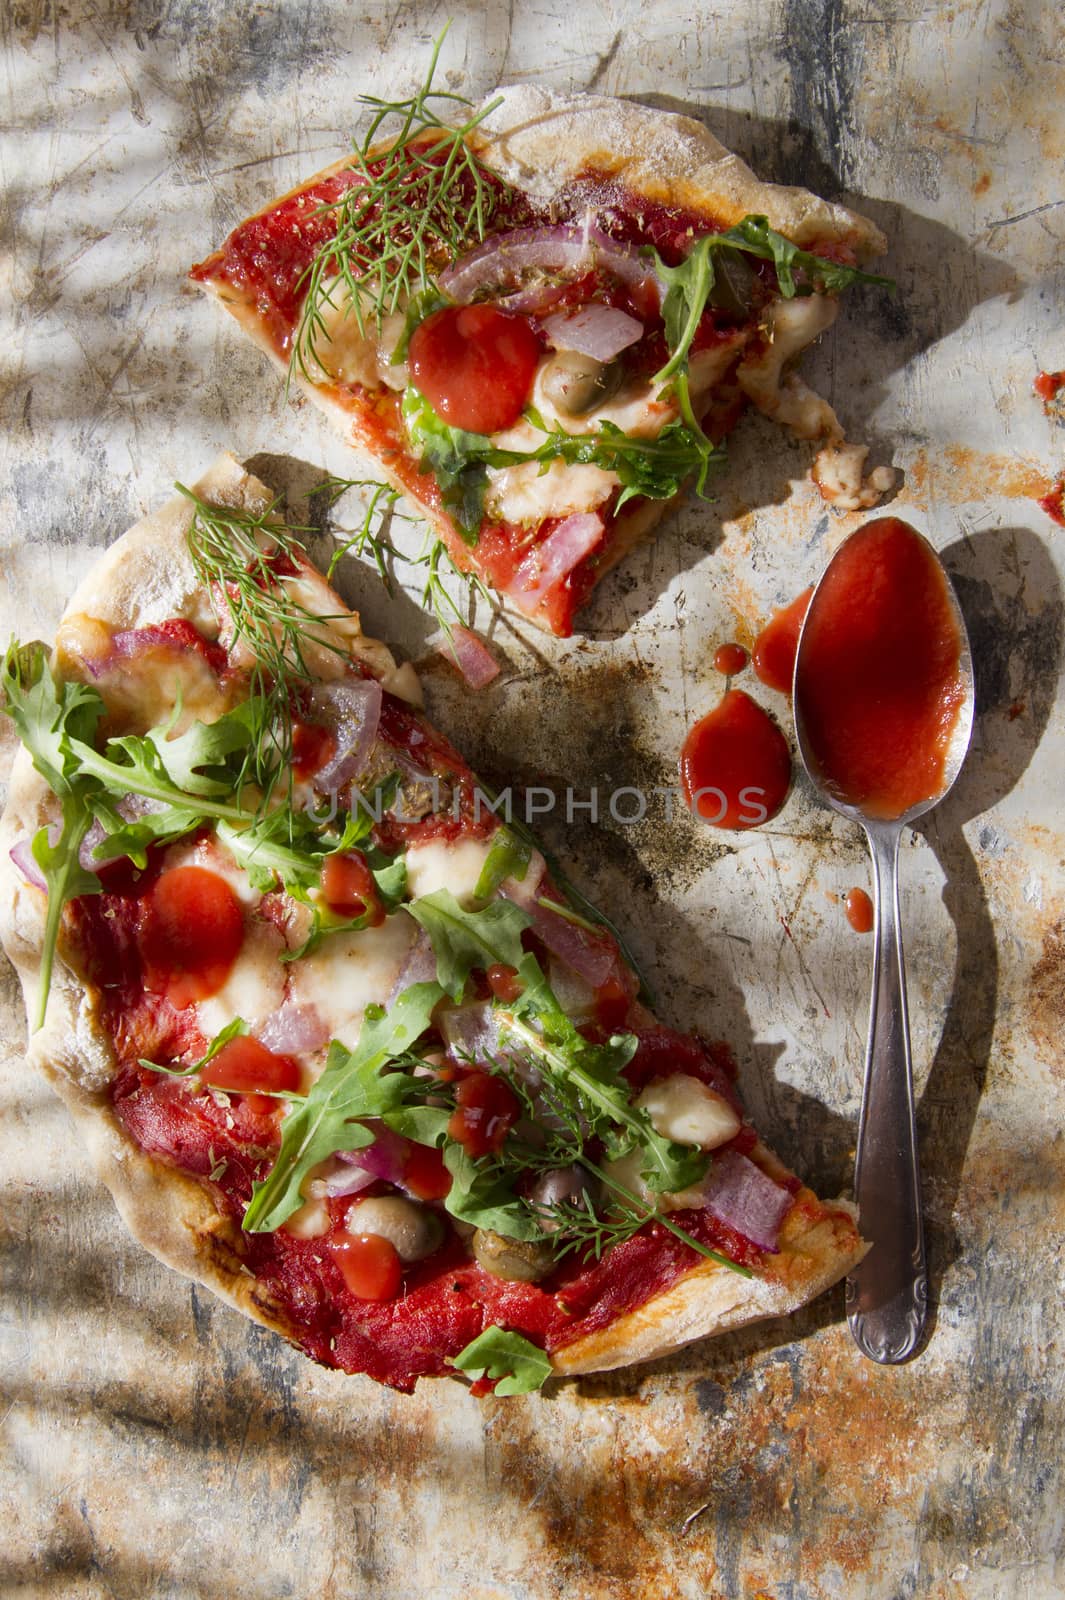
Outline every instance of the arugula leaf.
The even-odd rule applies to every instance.
[[[235,1038],[247,1035],[248,1027],[242,1018],[237,1017],[223,1027],[210,1043],[204,1055],[198,1060],[186,1067],[178,1069],[159,1064],[141,1057],[138,1064],[142,1067],[173,1077],[184,1078],[192,1077],[216,1057],[223,1048]]]
[[[32,1030],[38,1032],[44,1023],[62,914],[67,901],[77,896],[99,894],[102,886],[98,877],[81,866],[79,855],[80,846],[92,821],[92,815],[83,796],[73,790],[62,797],[63,823],[58,839],[53,844],[47,827],[41,828],[32,839],[31,852],[46,881],[48,901],[42,944],[38,1006]]]
[[[527,1204],[516,1195],[502,1170],[498,1160],[476,1161],[458,1142],[447,1142],[443,1154],[444,1164],[452,1176],[452,1185],[444,1201],[445,1209],[457,1219],[519,1241],[538,1241],[544,1237],[541,1223]]]
[[[238,787],[242,773],[234,774],[227,765],[234,754],[242,756],[242,770],[249,756],[261,743],[267,707],[263,696],[252,696],[210,723],[194,721],[182,735],[171,737],[168,724],[152,729],[143,737],[157,752],[161,768],[178,789],[196,797],[232,795]]]
[[[11,717],[35,767],[57,796],[64,797],[81,788],[79,764],[70,749],[70,738],[92,742],[106,705],[96,688],[77,682],[55,679],[50,669],[48,648],[36,641],[22,647],[12,640],[0,665],[0,706]]]
[[[750,214],[718,238],[760,257],[774,261],[779,287],[784,298],[793,298],[800,290],[794,275],[795,270],[801,270],[815,289],[834,293],[857,283],[875,284],[894,291],[895,285],[891,278],[866,272],[858,268],[830,261],[798,247],[784,236],[772,229],[764,215]]]
[[[361,1148],[372,1142],[373,1134],[360,1123],[359,1118],[379,1117],[400,1107],[411,1080],[405,1072],[385,1070],[400,1056],[410,1049],[427,1029],[433,1008],[444,995],[438,983],[421,983],[404,991],[386,1015],[379,1007],[368,1008],[354,1051],[334,1041],[324,1071],[302,1102],[296,1102],[282,1125],[281,1148],[267,1177],[256,1184],[242,1224],[247,1232],[263,1232],[276,1230],[303,1202],[301,1184],[312,1167],[337,1151]]]
[[[147,849],[154,844],[163,844],[182,837],[196,828],[201,820],[196,809],[168,806],[128,819],[119,812],[106,794],[94,793],[89,802],[94,817],[104,830],[104,836],[92,852],[94,859],[105,861],[119,856],[125,857],[142,870],[147,866]]]
[[[504,824],[497,830],[474,889],[474,899],[480,901],[489,899],[494,896],[501,883],[511,876],[522,882],[526,876],[532,853],[532,846]]]
[[[386,1126],[416,1143],[439,1148],[446,1136],[448,1123],[452,1114],[450,1110],[442,1107],[425,1105],[409,1105],[383,1114],[382,1119]]]
[[[646,251],[653,259],[655,273],[666,286],[662,315],[671,356],[651,381],[656,385],[685,378],[690,348],[716,279],[713,255],[734,248],[774,262],[779,290],[785,300],[801,292],[837,292],[855,283],[864,282],[895,288],[891,279],[832,262],[801,249],[770,227],[766,216],[750,214],[724,233],[704,235],[695,242],[685,259],[671,268],[651,246]],[[678,397],[685,412],[686,384],[678,384]],[[801,286],[796,280],[796,271],[801,271],[806,281]]]
[[[525,989],[505,1019],[505,1027],[577,1094],[594,1129],[603,1139],[609,1155],[616,1156],[638,1146],[643,1156],[642,1176],[651,1188],[659,1192],[679,1191],[698,1181],[706,1171],[707,1160],[702,1151],[667,1140],[654,1129],[646,1112],[631,1104],[629,1087],[620,1073],[636,1052],[638,1042],[633,1035],[614,1035],[604,1044],[595,1044],[584,1038],[557,1004],[536,958],[530,954],[517,967]]]
[[[517,968],[523,957],[521,937],[531,920],[517,905],[502,899],[494,900],[480,910],[464,911],[449,889],[443,888],[409,903],[405,908],[429,934],[437,964],[437,978],[445,992],[456,1002],[461,1001],[467,979],[472,969],[486,970],[492,964],[503,964]]]
[[[429,401],[411,384],[404,393],[402,411],[414,450],[420,452],[420,470],[432,472],[439,486],[444,505],[454,519],[466,543],[475,544],[484,514],[484,501],[487,484],[486,462],[493,449],[490,438],[450,426],[434,412]]]
[[[455,518],[468,542],[474,542],[483,517],[488,468],[504,468],[535,461],[544,471],[555,459],[571,464],[594,464],[617,475],[623,487],[616,506],[620,508],[631,498],[666,499],[674,497],[694,473],[696,493],[705,497],[709,473],[725,463],[725,451],[705,437],[690,410],[651,437],[627,434],[615,424],[605,419],[596,433],[572,435],[560,427],[550,429],[533,407],[526,408],[526,418],[545,434],[543,443],[528,452],[496,448],[488,437],[452,428],[436,416],[428,402],[414,388],[407,389],[402,406],[414,448],[421,450],[422,469],[434,471],[446,506]]]
[[[502,1397],[537,1391],[554,1370],[545,1352],[521,1335],[493,1324],[472,1341],[450,1363],[473,1379],[486,1376],[497,1381],[494,1393]]]

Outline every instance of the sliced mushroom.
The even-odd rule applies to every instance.
[[[621,384],[623,374],[621,364],[616,360],[606,363],[572,350],[559,350],[545,366],[540,380],[543,392],[560,413],[571,416],[585,415],[613,396]]]
[[[490,1230],[478,1228],[473,1237],[472,1246],[474,1257],[483,1269],[495,1276],[510,1281],[534,1282],[546,1275],[553,1263],[553,1252],[549,1246],[532,1241],[521,1241],[507,1238]]]
[[[375,1235],[388,1239],[403,1262],[419,1261],[432,1253],[443,1240],[443,1226],[438,1216],[427,1208],[401,1196],[373,1196],[350,1207],[345,1220],[345,1230],[354,1236]]]

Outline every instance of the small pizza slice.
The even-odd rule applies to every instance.
[[[455,114],[455,97],[434,92],[429,82],[414,100],[378,111],[364,145],[238,226],[220,249],[192,270],[192,279],[221,302],[292,384],[322,408],[390,483],[415,501],[459,570],[475,574],[541,627],[565,636],[600,578],[648,532],[689,482],[703,495],[725,456],[721,442],[750,402],[804,439],[822,441],[814,472],[826,497],[845,510],[873,504],[894,480],[885,467],[862,479],[865,448],[846,444],[835,412],[789,369],[800,352],[833,324],[840,290],[869,276],[860,267],[886,247],[872,222],[800,189],[763,184],[695,120],[593,95],[566,100],[531,87],[501,90],[454,128],[436,116],[436,104]],[[389,109],[402,120],[399,139],[376,142]]]
[[[3,665],[4,708],[22,736],[0,834],[0,935],[25,987],[33,1057],[62,1095],[133,1233],[153,1252],[323,1363],[410,1391],[420,1376],[463,1373],[504,1395],[536,1387],[545,1377],[621,1366],[801,1304],[840,1278],[865,1251],[849,1205],[821,1202],[774,1158],[742,1112],[727,1050],[675,1032],[652,1015],[617,938],[579,904],[531,840],[419,711],[416,677],[368,637],[275,514],[267,489],[226,457],[194,488],[122,537],[73,597],[53,649],[11,646]]]

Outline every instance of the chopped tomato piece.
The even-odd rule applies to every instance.
[[[199,1073],[200,1081],[205,1085],[238,1093],[298,1091],[301,1085],[300,1065],[291,1056],[275,1054],[252,1037],[237,1037],[226,1044]]]
[[[441,1152],[435,1148],[416,1144],[412,1149],[404,1166],[402,1178],[403,1184],[418,1198],[424,1200],[444,1199],[451,1188],[452,1176],[445,1166]]]
[[[518,420],[530,394],[541,350],[528,321],[488,305],[449,306],[430,315],[415,330],[409,342],[408,365],[414,383],[440,417],[453,427],[488,435],[510,427]]]
[[[384,912],[371,871],[363,855],[357,851],[328,856],[323,865],[321,886],[324,899],[332,910],[347,917],[358,917],[368,912],[372,913],[371,922],[375,926],[383,920]]]
[[[504,1080],[492,1074],[474,1071],[460,1081],[456,1089],[456,1109],[448,1123],[448,1136],[463,1145],[469,1155],[475,1158],[497,1150],[501,1147],[510,1129],[518,1119],[520,1108],[517,1098]]]
[[[393,1245],[386,1239],[378,1235],[367,1234],[334,1239],[329,1246],[348,1288],[357,1298],[369,1301],[382,1301],[394,1298],[400,1287],[402,1276],[402,1263]]]
[[[162,873],[148,897],[139,940],[147,991],[164,995],[179,1010],[216,993],[223,987],[240,951],[244,935],[243,911],[231,886],[220,874],[199,866],[181,866]]]
[[[296,721],[292,728],[292,763],[295,777],[300,780],[308,779],[336,754],[336,737],[324,726]]]
[[[494,996],[505,1004],[510,1004],[517,1000],[524,991],[524,983],[519,977],[516,969],[508,965],[500,963],[489,966],[486,974],[489,986]]]

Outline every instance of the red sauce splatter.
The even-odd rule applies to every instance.
[[[1050,372],[1041,371],[1034,381],[1033,390],[1046,404],[1054,401],[1062,388],[1065,387],[1065,371]]]
[[[879,819],[892,819],[942,791],[947,750],[965,694],[959,670],[961,644],[945,576],[930,547],[916,531],[897,518],[885,517],[867,523],[843,545],[822,579],[806,620],[798,697],[812,758],[833,795]]]
[[[232,888],[223,876],[201,866],[179,866],[161,874],[149,893],[139,940],[146,989],[169,999],[179,1010],[217,993],[225,984],[244,940],[243,912]]]
[[[717,707],[691,729],[682,748],[680,762],[682,791],[687,805],[703,820],[718,827],[744,829],[759,825],[777,814],[785,801],[791,781],[791,758],[787,742],[774,720],[742,690],[730,690]]]
[[[418,325],[409,341],[408,362],[412,378],[435,412],[451,426],[488,436],[514,426],[530,394],[540,355],[540,345],[527,319],[484,304],[443,307]]]
[[[331,1240],[329,1247],[346,1286],[355,1298],[366,1301],[390,1301],[399,1292],[402,1276],[402,1263],[393,1245],[384,1237],[374,1234],[365,1234]]]
[[[735,676],[746,668],[749,658],[748,653],[744,647],[734,642],[728,642],[718,647],[713,658],[714,670],[726,676]]]
[[[775,612],[756,639],[752,654],[754,670],[759,679],[769,687],[784,693],[791,692],[799,636],[814,590],[809,587],[787,606]]]
[[[458,1084],[455,1091],[456,1109],[449,1120],[447,1132],[449,1137],[462,1144],[470,1156],[477,1158],[498,1150],[519,1116],[520,1106],[514,1093],[503,1079],[493,1074],[474,1071],[465,1076]]]
[[[862,934],[870,932],[874,924],[874,908],[872,900],[865,890],[855,887],[848,891],[844,901],[844,908],[847,921],[855,932]]]
[[[369,914],[370,926],[378,926],[384,921],[385,913],[374,878],[364,855],[358,849],[328,856],[323,865],[321,880],[322,897],[331,910],[344,917],[356,918]]]
[[[297,1091],[301,1088],[301,1073],[299,1065],[291,1056],[275,1054],[254,1038],[246,1036],[231,1039],[198,1074],[202,1084],[237,1093],[261,1092],[264,1096],[272,1092]]]
[[[1065,477],[1062,477],[1045,496],[1038,498],[1037,503],[1053,520],[1060,525],[1065,526]]]

